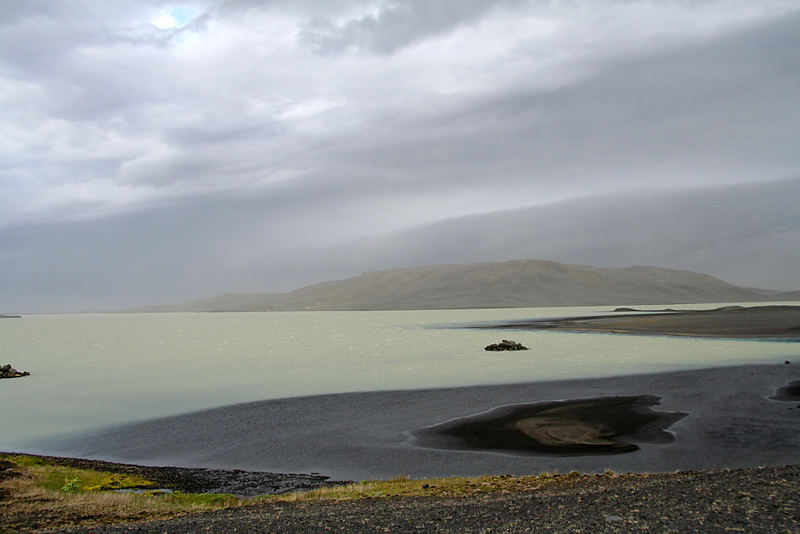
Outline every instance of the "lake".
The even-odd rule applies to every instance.
[[[19,319],[0,319],[0,361],[31,372],[30,377],[0,381],[0,449],[47,453],[47,438],[57,435],[83,433],[97,428],[242,402],[331,393],[413,389],[627,375],[662,371],[747,364],[773,364],[797,358],[799,346],[793,342],[589,334],[542,331],[498,331],[453,328],[461,325],[500,322],[522,319],[587,315],[609,312],[611,307],[353,312],[311,312],[29,315]],[[482,348],[503,338],[511,338],[530,347],[530,351],[491,353]],[[718,304],[680,306],[686,308],[711,308]]]

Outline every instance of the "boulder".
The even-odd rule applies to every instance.
[[[528,350],[528,348],[517,342],[509,340],[503,340],[499,343],[487,345],[484,350],[489,351],[509,351],[524,350]]]
[[[13,378],[27,376],[31,374],[26,371],[18,371],[9,364],[5,364],[7,365],[0,366],[0,379],[5,378]]]

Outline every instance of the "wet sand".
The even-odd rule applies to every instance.
[[[778,389],[775,395],[769,398],[773,400],[795,402],[800,402],[800,380],[795,380],[787,383],[785,386]]]
[[[638,313],[613,316],[593,316],[524,321],[489,326],[489,328],[506,329],[562,330],[580,332],[614,333],[703,337],[757,338],[792,339],[800,340],[800,306],[762,306],[750,307],[728,306],[711,310],[684,310]]]
[[[415,477],[494,474],[524,474],[552,471],[602,472],[608,468],[620,472],[668,472],[680,469],[712,469],[800,463],[800,398],[784,390],[785,400],[770,400],[800,376],[800,366],[780,364],[707,369],[596,379],[410,391],[355,393],[275,400],[236,405],[113,428],[93,434],[32,444],[32,448],[45,448],[60,455],[103,459],[140,464],[239,469],[291,473],[318,473],[338,479],[357,480],[406,474]],[[673,440],[654,440],[630,430],[622,440],[638,448],[621,454],[561,454],[556,451],[524,451],[494,450],[470,445],[447,449],[427,446],[418,439],[419,431],[459,419],[470,418],[510,406],[580,399],[639,397],[659,397],[659,404],[649,405],[654,412],[689,415],[657,426],[657,432],[667,431]],[[589,428],[599,421],[581,416]],[[513,419],[525,426],[528,416]]]
[[[439,449],[496,451],[510,453],[540,455],[544,454],[559,455],[620,454],[639,450],[634,441],[652,443],[671,443],[675,438],[666,429],[688,414],[654,411],[653,407],[659,404],[659,398],[652,396],[623,396],[534,403],[499,408],[486,413],[457,419],[411,432],[414,445]]]

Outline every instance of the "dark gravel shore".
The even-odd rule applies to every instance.
[[[464,498],[401,498],[338,502],[286,503],[254,506],[186,516],[171,520],[84,529],[64,530],[59,532],[123,533],[272,532],[295,533],[322,532],[525,532],[575,532],[592,533],[615,532],[737,532],[757,533],[800,532],[800,466],[791,466],[715,471],[698,471],[656,475],[580,476],[546,485],[532,492],[483,494]]]

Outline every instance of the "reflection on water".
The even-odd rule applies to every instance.
[[[0,382],[0,450],[23,449],[32,439],[239,402],[326,393],[461,386],[642,373],[668,370],[756,363],[784,363],[800,351],[797,343],[518,331],[501,334],[529,346],[529,351],[497,353],[484,352],[483,347],[500,339],[496,331],[443,328],[448,325],[591,314],[610,311],[610,307],[575,308],[361,312],[282,312],[266,313],[34,315],[0,321],[0,359],[33,373],[28,377]]]

